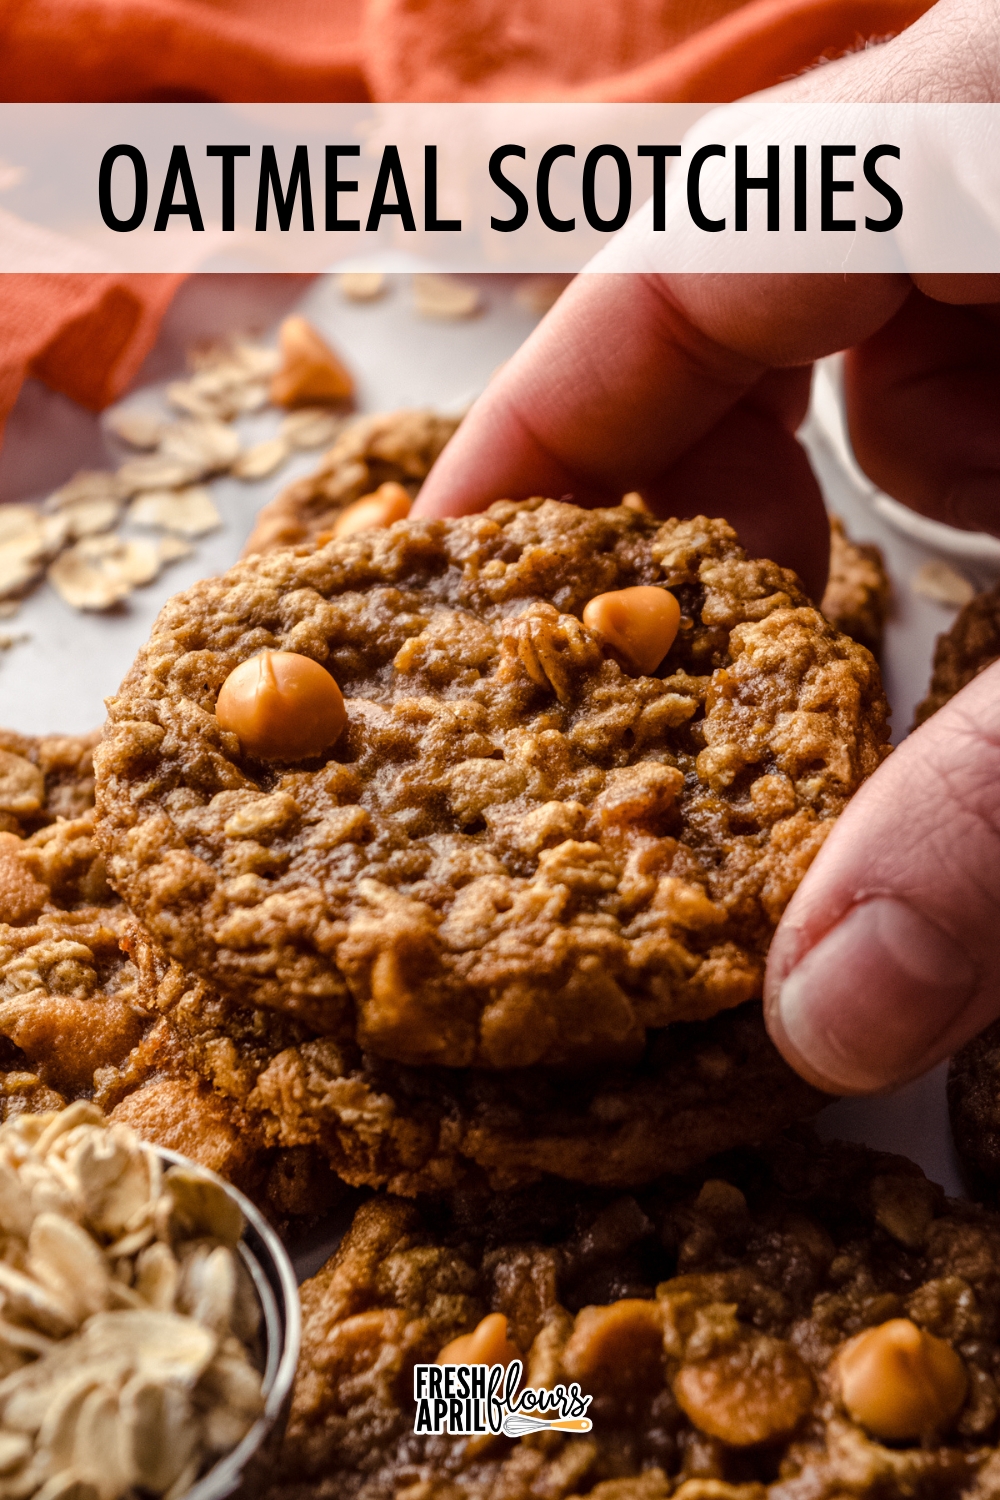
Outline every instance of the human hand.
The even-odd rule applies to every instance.
[[[636,488],[658,514],[725,514],[750,551],[795,568],[816,600],[823,594],[829,533],[820,491],[794,434],[806,411],[811,361],[846,348],[845,390],[852,440],[860,464],[880,487],[922,513],[967,529],[1000,531],[1000,277],[641,276],[581,275],[475,405],[424,486],[414,513],[449,516],[476,511],[500,496],[570,495],[579,503],[611,503]],[[900,748],[851,802],[789,907],[771,946],[765,994],[769,1028],[778,1046],[805,1077],[836,1093],[889,1088],[925,1070],[999,1015],[1000,1011],[1000,665],[983,674]],[[895,42],[820,70],[780,92],[782,98],[1000,98],[1000,12],[995,2],[968,10],[963,0],[943,0]]]

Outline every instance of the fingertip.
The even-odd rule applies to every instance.
[[[856,905],[782,975],[773,977],[767,1008],[768,1028],[780,1051],[807,1080],[828,1091],[843,1094],[874,1093],[892,1089],[922,1073],[947,1054],[947,1042],[980,988],[978,969],[961,945],[937,923],[896,896],[877,896]]]

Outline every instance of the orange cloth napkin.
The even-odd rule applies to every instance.
[[[896,34],[929,8],[930,0],[6,0],[0,7],[0,99],[41,101],[224,100],[234,101],[517,100],[727,101],[786,79],[822,58],[836,57],[872,38]],[[91,408],[99,408],[117,398],[140,367],[180,278],[172,276],[5,276],[0,284],[0,430],[24,380],[32,374]]]

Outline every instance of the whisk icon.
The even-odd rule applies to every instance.
[[[540,1431],[589,1432],[592,1428],[592,1421],[589,1417],[547,1419],[524,1413],[510,1413],[504,1418],[503,1431],[506,1436],[516,1438]]]

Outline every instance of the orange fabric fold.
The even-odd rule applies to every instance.
[[[163,316],[182,277],[166,275],[132,276],[69,274],[7,275],[0,282],[0,415],[9,411],[24,380],[32,375],[90,409],[99,410],[119,396],[133,378],[155,340]]]
[[[11,101],[220,100],[224,101],[489,100],[587,100],[724,102],[782,81],[821,60],[898,33],[929,8],[930,0],[8,0],[0,6],[0,99]],[[95,410],[115,399],[133,378],[152,343],[180,276],[5,276],[0,284],[0,430],[25,378],[32,374]]]
[[[545,100],[727,102],[778,83],[820,62],[898,33],[929,9],[933,0],[673,0],[622,0],[617,6],[605,0],[367,0],[364,43],[367,71],[374,97],[399,100]]]

